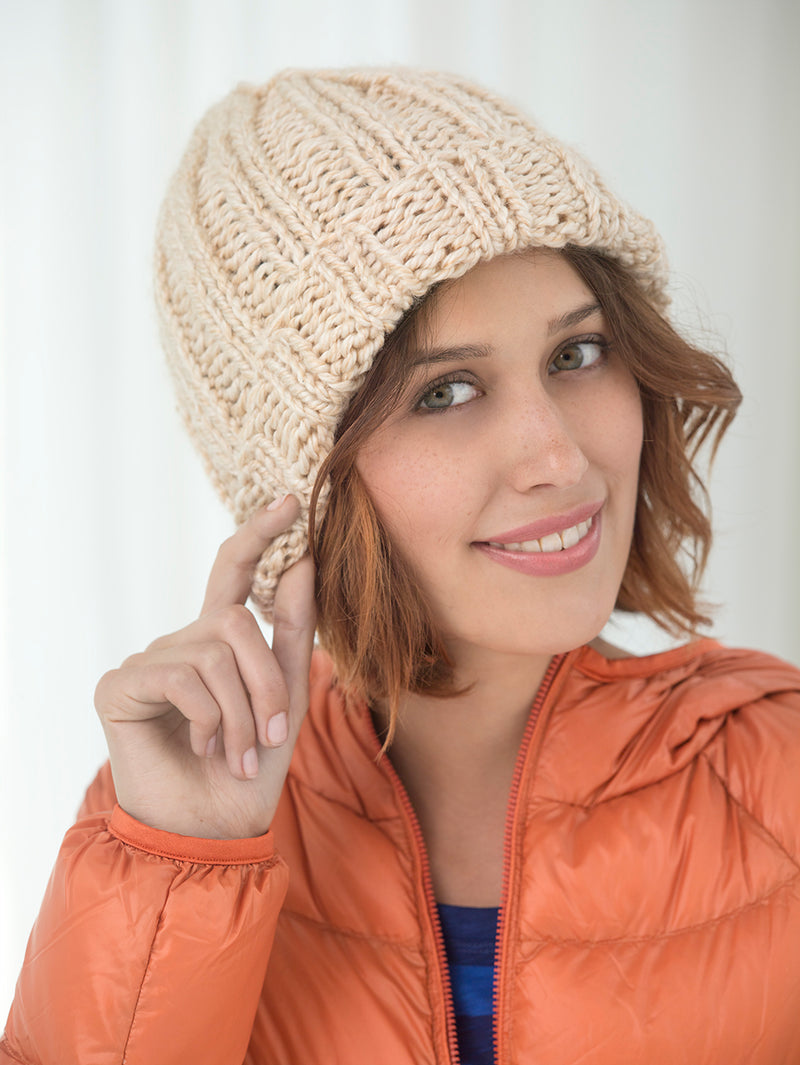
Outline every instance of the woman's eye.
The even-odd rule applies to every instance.
[[[477,393],[477,389],[473,384],[462,381],[454,381],[450,382],[442,382],[435,385],[420,398],[418,405],[418,409],[431,410],[445,409],[463,404],[474,398]]]
[[[549,372],[553,373],[584,368],[596,363],[602,356],[608,346],[598,340],[572,342],[561,349],[550,364]]]

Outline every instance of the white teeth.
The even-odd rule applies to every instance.
[[[580,539],[580,532],[577,526],[574,526],[564,531],[560,536],[564,549],[571,547],[578,543]]]
[[[559,533],[548,534],[540,539],[523,542],[510,543],[504,544],[493,542],[490,545],[506,550],[527,553],[554,553],[572,547],[585,537],[591,527],[593,520],[589,519]]]
[[[541,552],[543,549],[539,540],[535,540],[522,543],[494,544],[492,545],[498,547],[508,550],[523,552],[534,553]]]

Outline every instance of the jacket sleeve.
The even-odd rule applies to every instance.
[[[30,939],[0,1051],[1,1065],[65,1065],[69,1063],[144,1065],[236,1065],[244,1060],[287,880],[286,866],[274,853],[271,833],[255,839],[226,841],[200,840],[154,830],[134,820],[118,807],[97,810],[114,796],[107,768],[90,788],[78,822],[66,834]]]

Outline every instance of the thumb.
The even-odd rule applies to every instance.
[[[290,715],[305,714],[308,706],[310,665],[316,626],[315,569],[311,559],[307,554],[285,572],[278,583],[273,607],[273,637],[272,650],[283,672],[289,695]]]

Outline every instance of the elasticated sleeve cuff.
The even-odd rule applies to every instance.
[[[247,865],[271,861],[275,854],[273,837],[271,831],[259,837],[241,839],[221,840],[184,836],[152,828],[133,818],[116,804],[108,824],[109,832],[123,843],[154,855],[182,862],[210,865]]]

